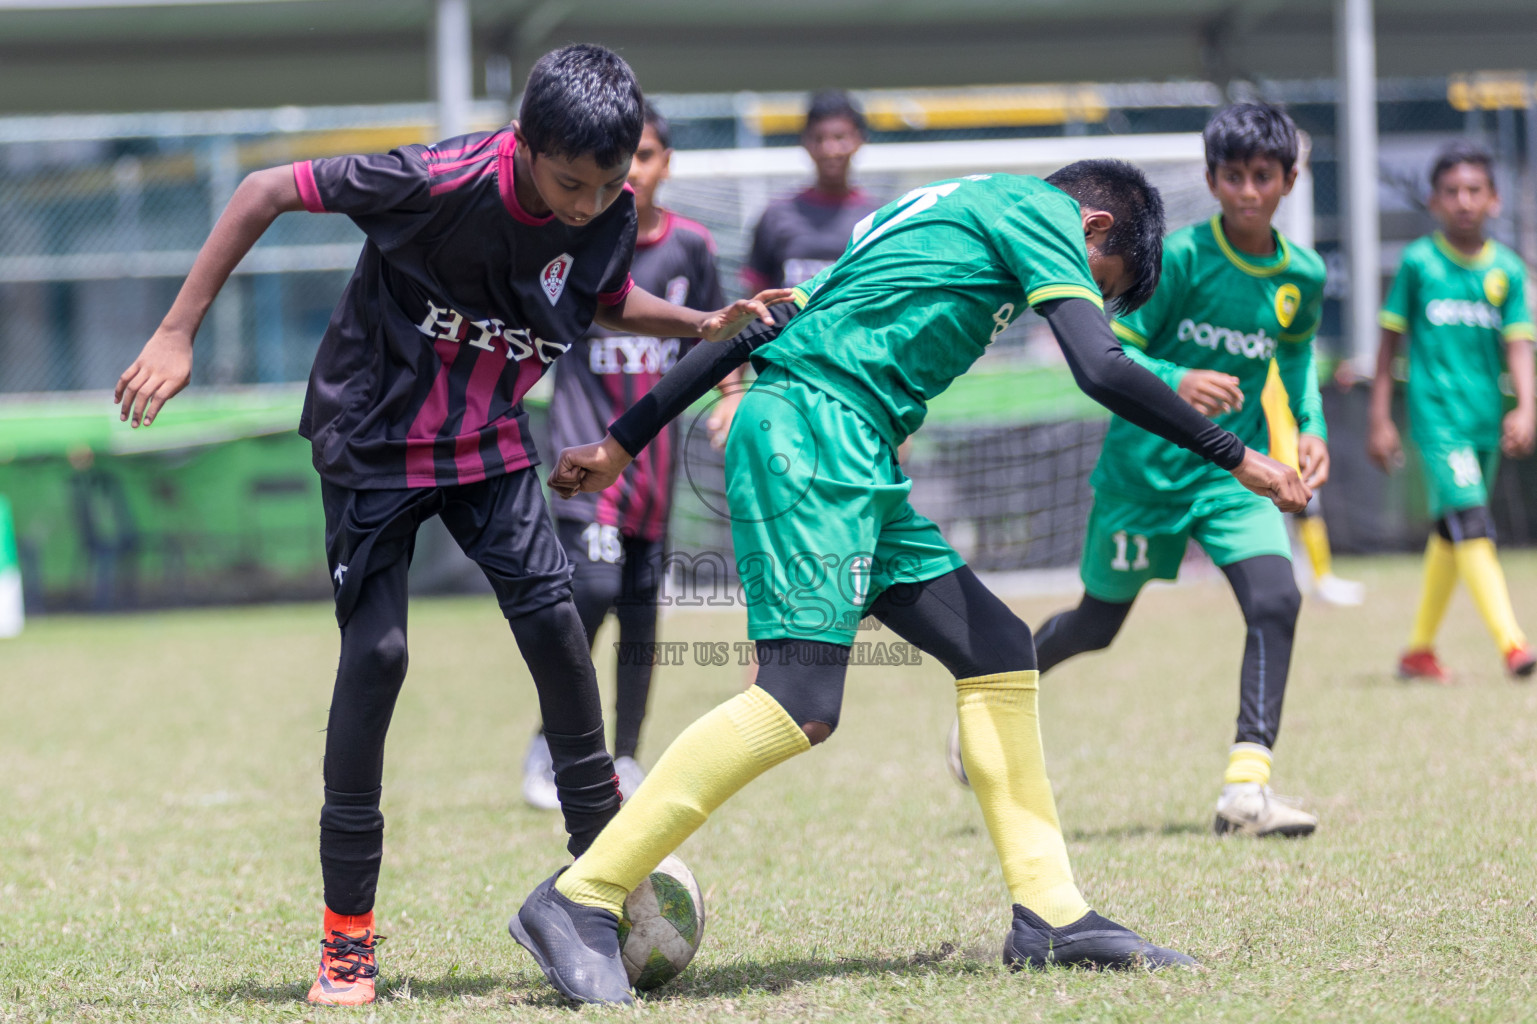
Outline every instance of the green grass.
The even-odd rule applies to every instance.
[[[1417,595],[1417,562],[1396,558],[1341,565],[1370,584],[1370,604],[1357,610],[1306,606],[1274,782],[1322,815],[1319,834],[1305,841],[1217,841],[1208,827],[1232,726],[1242,621],[1220,581],[1150,591],[1112,652],[1067,665],[1045,680],[1042,712],[1050,766],[1079,881],[1096,908],[1202,959],[1202,970],[1159,974],[1007,973],[998,963],[1008,904],[973,797],[950,782],[941,758],[954,692],[940,667],[855,669],[838,736],[753,784],[679,851],[701,879],[711,914],[702,953],[682,978],[629,1011],[565,1008],[504,929],[525,892],[563,860],[557,816],[526,810],[516,797],[520,757],[534,719],[532,689],[491,599],[419,601],[413,606],[413,664],[389,744],[384,808],[389,822],[379,908],[386,998],[369,1011],[314,1010],[301,1001],[314,971],[320,908],[316,847],[320,756],[337,640],[325,605],[35,620],[20,639],[0,644],[0,1021],[562,1021],[635,1015],[650,1020],[1034,1021],[1507,1020],[1537,1017],[1537,688],[1510,684],[1464,595],[1453,604],[1442,652],[1463,677],[1457,688],[1405,687],[1389,674]],[[741,686],[740,670],[687,667],[660,675],[642,754],[649,761],[685,724]],[[670,639],[739,639],[739,617],[675,614],[663,626]],[[1511,552],[1504,557],[1518,607],[1537,625],[1537,556]],[[1034,624],[1064,601],[1033,598],[1018,608]]]

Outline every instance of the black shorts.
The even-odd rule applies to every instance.
[[[587,581],[595,588],[607,588],[618,595],[616,603],[631,601],[654,601],[663,579],[666,544],[661,540],[653,541],[621,534],[618,527],[561,518],[556,524],[558,535],[577,578]]]
[[[411,559],[418,526],[437,514],[464,553],[479,566],[492,586],[504,615],[511,619],[570,598],[572,569],[551,522],[539,479],[531,467],[471,484],[411,489],[354,490],[322,480],[322,494],[326,523],[326,544],[339,624],[346,625],[364,580],[402,558]]]

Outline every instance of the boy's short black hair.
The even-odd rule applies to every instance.
[[[1497,191],[1493,169],[1493,156],[1487,149],[1469,140],[1461,139],[1450,143],[1439,151],[1432,166],[1429,179],[1432,192],[1437,188],[1440,178],[1451,169],[1461,164],[1469,164],[1480,167],[1484,172],[1492,191]]]
[[[643,105],[643,125],[652,129],[663,149],[672,149],[671,142],[670,124],[668,119],[647,99]]]
[[[1290,116],[1278,107],[1264,103],[1238,103],[1219,111],[1208,123],[1203,132],[1207,172],[1214,174],[1221,163],[1242,162],[1255,158],[1272,157],[1280,163],[1284,174],[1290,174],[1297,162],[1299,151],[1298,131]]]
[[[1114,219],[1104,250],[1104,256],[1121,256],[1132,282],[1130,287],[1111,304],[1110,312],[1122,315],[1137,309],[1153,295],[1161,274],[1162,243],[1165,232],[1165,214],[1160,193],[1135,166],[1120,160],[1099,159],[1079,161],[1056,171],[1044,180],[1075,198],[1083,208],[1108,212]]]
[[[643,128],[643,96],[631,68],[621,57],[606,48],[591,44],[576,44],[547,53],[536,62],[528,78],[520,108],[519,127],[533,152],[573,160],[589,154],[602,169],[616,166],[633,157]]]
[[[854,100],[845,90],[824,90],[813,95],[809,103],[805,123],[802,134],[810,133],[816,125],[822,121],[837,117],[848,119],[862,135],[867,134],[867,123],[862,111]]]

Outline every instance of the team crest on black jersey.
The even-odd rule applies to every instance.
[[[563,292],[574,258],[568,253],[563,253],[550,261],[542,270],[540,276],[540,284],[552,306],[556,305]]]
[[[687,277],[682,275],[672,278],[667,282],[665,290],[665,297],[667,301],[675,305],[683,305],[688,295],[689,287],[689,281]]]

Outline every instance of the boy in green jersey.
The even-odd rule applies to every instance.
[[[1329,462],[1312,346],[1319,323],[1325,272],[1317,253],[1293,246],[1270,225],[1278,205],[1295,183],[1299,142],[1295,126],[1285,112],[1264,104],[1239,104],[1220,111],[1204,129],[1208,185],[1222,207],[1219,217],[1175,231],[1165,243],[1161,283],[1148,304],[1113,325],[1129,357],[1152,370],[1190,404],[1261,451],[1269,445],[1262,396],[1273,357],[1300,432],[1297,445],[1298,468],[1310,488],[1327,480]],[[1086,593],[1078,607],[1049,619],[1037,636],[1041,672],[1079,653],[1106,648],[1121,628],[1139,592],[1151,580],[1176,578],[1189,539],[1198,542],[1229,580],[1245,617],[1247,636],[1241,671],[1237,729],[1216,810],[1215,831],[1259,835],[1310,835],[1317,818],[1274,796],[1269,789],[1271,753],[1278,731],[1300,598],[1293,573],[1285,521],[1276,507],[1162,438],[1118,417],[1113,419],[1091,481],[1095,494],[1080,567]]]
[[[843,257],[802,289],[806,306],[781,332],[751,353],[760,375],[739,406],[727,442],[728,497],[735,550],[760,666],[757,684],[698,720],[678,737],[590,852],[534,890],[509,926],[561,993],[583,1001],[629,1001],[616,933],[625,896],[728,797],[766,770],[826,739],[837,726],[851,643],[866,613],[941,662],[955,677],[964,756],[1014,907],[1004,958],[1012,965],[1159,966],[1191,962],[1090,911],[1074,882],[1048,781],[1036,714],[1037,672],[1029,628],[981,584],[931,523],[912,510],[896,448],[923,423],[927,407],[1029,304],[1050,324],[1081,387],[1109,407],[1227,469],[1244,485],[1295,511],[1310,493],[1299,477],[1198,413],[1122,353],[1103,314],[1103,301],[1134,310],[1155,289],[1162,245],[1162,201],[1138,170],[1117,161],[1083,161],[1042,179],[984,173],[918,188],[860,222]],[[565,451],[550,484],[561,493],[604,488],[656,430],[748,353],[734,345],[697,347],[595,444]]]
[[[1500,210],[1489,153],[1465,142],[1445,148],[1432,166],[1429,208],[1443,230],[1410,243],[1379,318],[1382,329],[1372,393],[1368,453],[1379,466],[1390,471],[1403,463],[1400,437],[1391,417],[1392,367],[1402,337],[1409,339],[1407,399],[1410,432],[1424,467],[1434,531],[1427,544],[1422,595],[1407,649],[1398,663],[1401,678],[1447,682],[1450,677],[1434,653],[1435,636],[1458,578],[1466,584],[1513,677],[1530,677],[1537,661],[1516,621],[1496,552],[1487,494],[1501,455],[1522,456],[1531,453],[1537,421],[1533,376],[1533,323],[1527,303],[1525,265],[1516,253],[1483,235],[1485,223]],[[1516,408],[1505,414],[1499,375],[1508,368],[1516,399]]]

